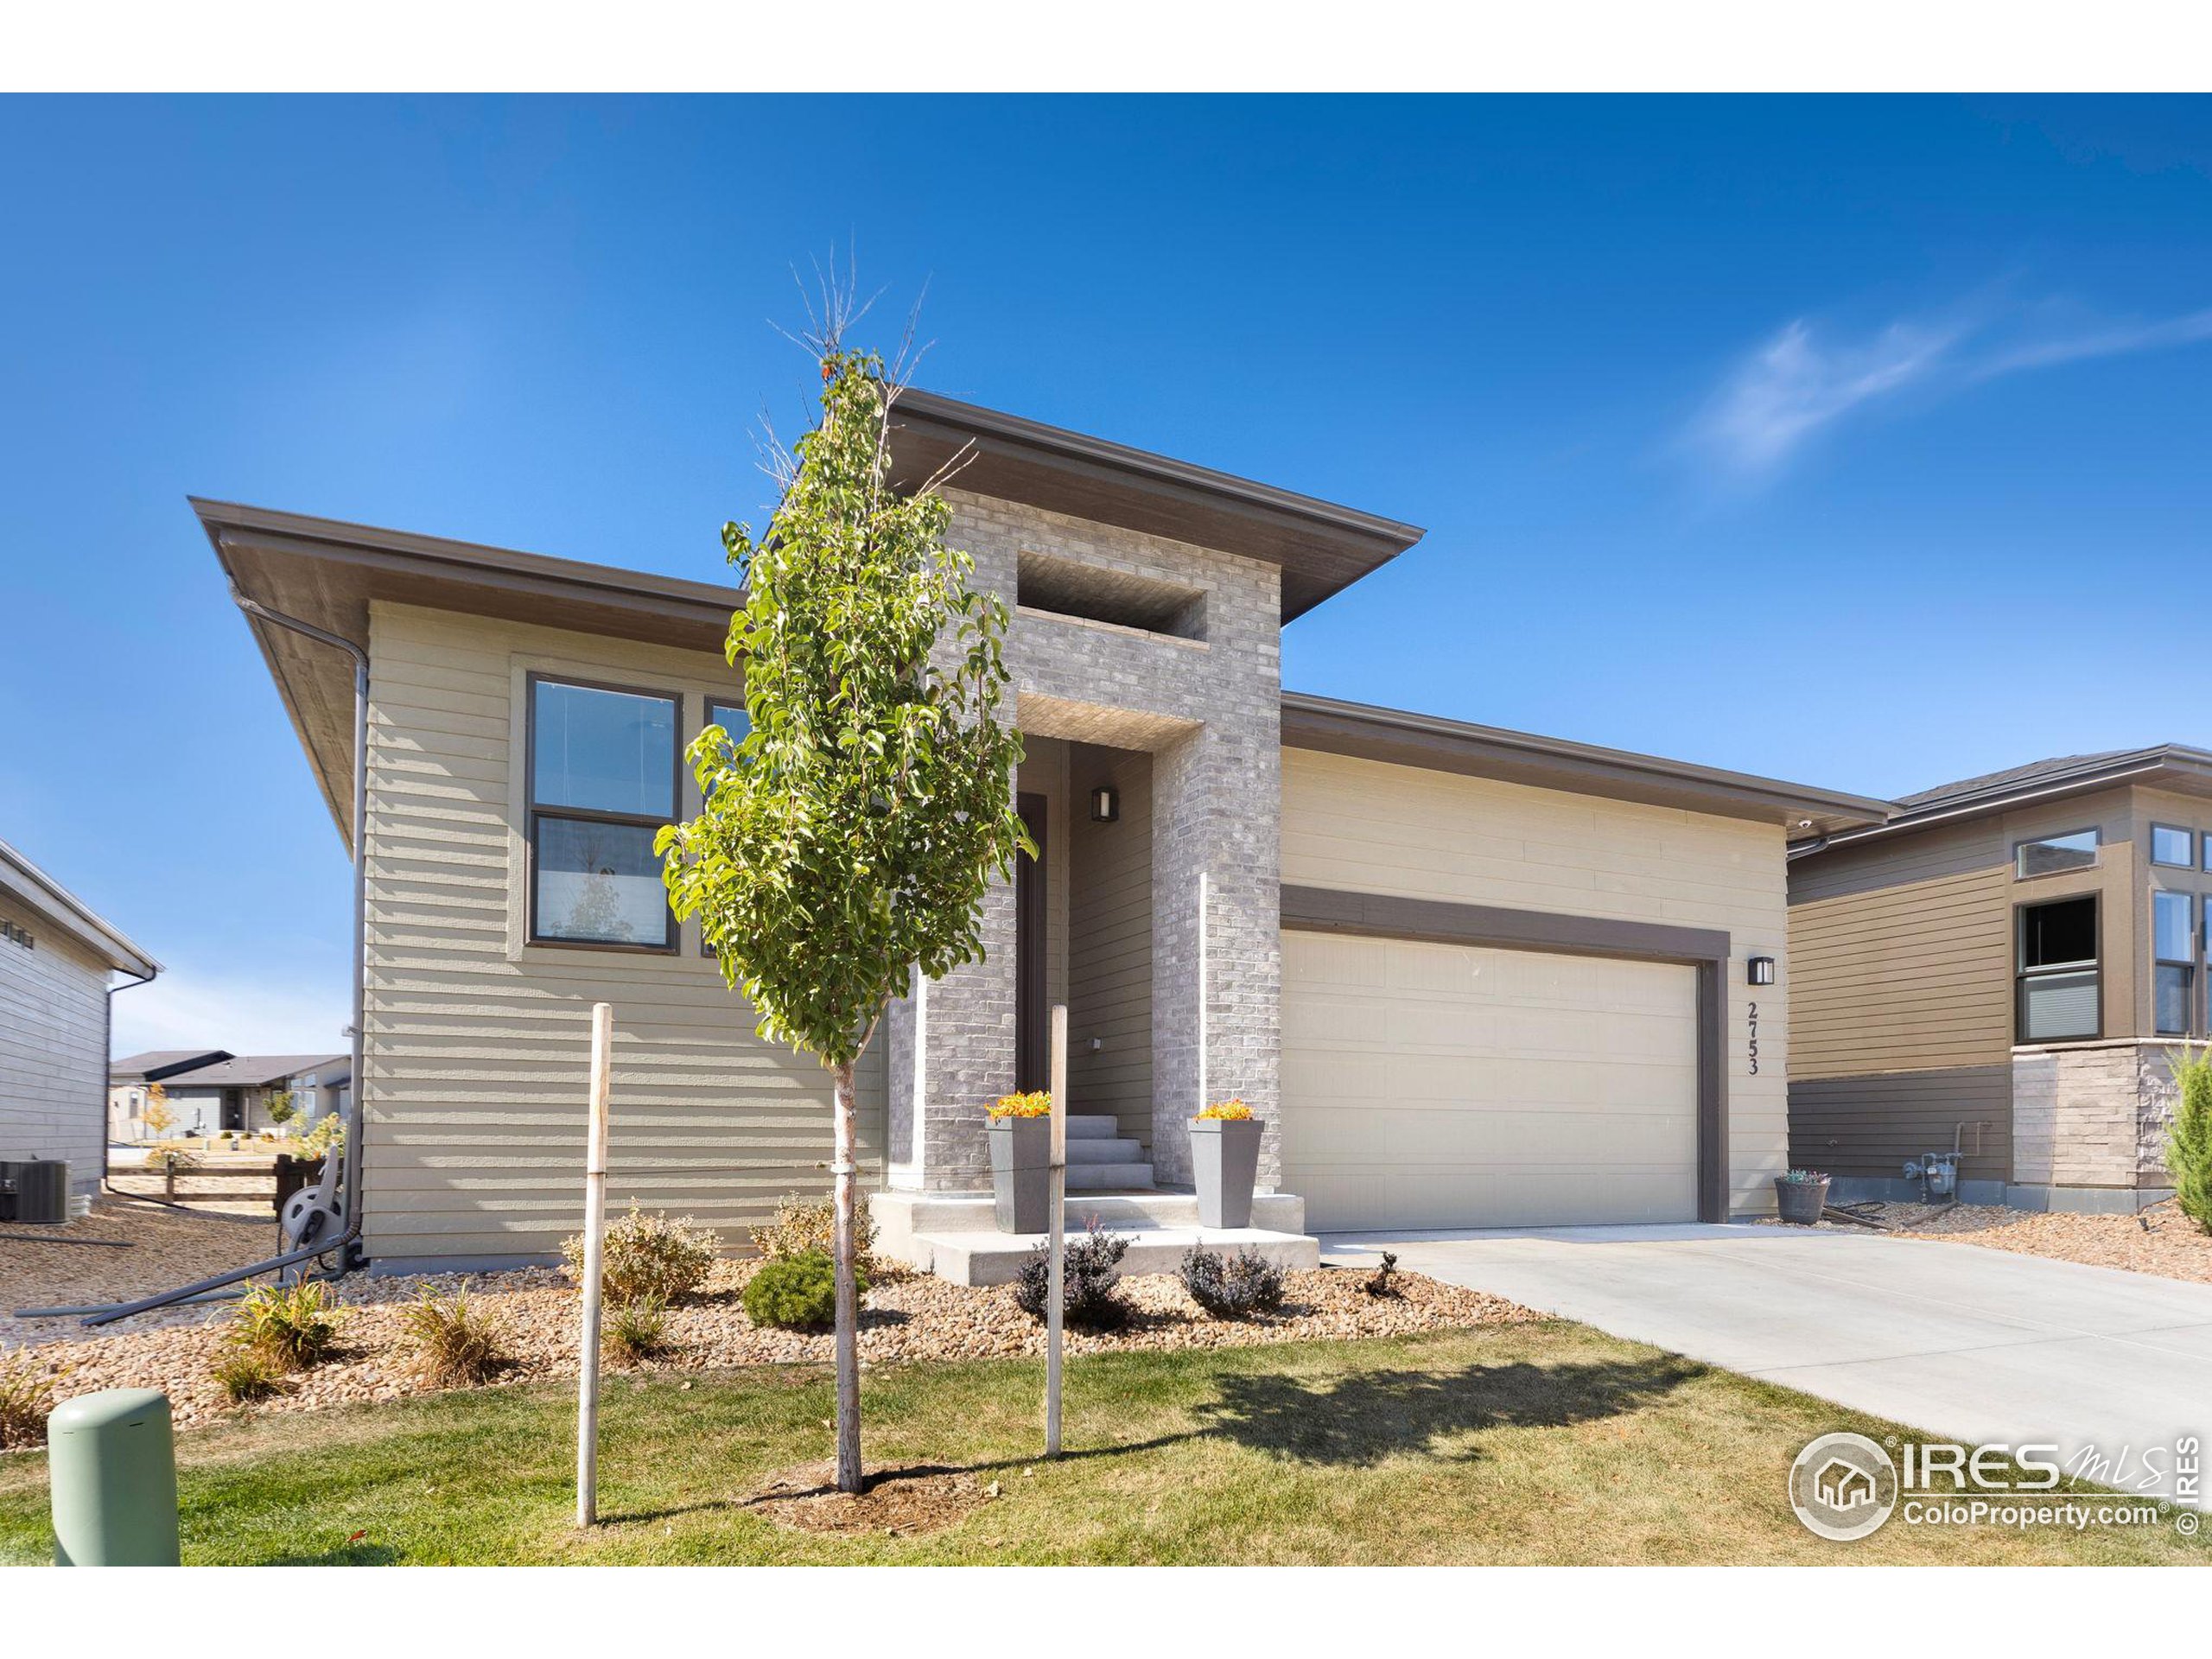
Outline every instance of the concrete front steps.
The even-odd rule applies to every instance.
[[[1147,1189],[1154,1185],[1154,1172],[1138,1140],[1120,1137],[1118,1122],[1112,1116],[1071,1114],[1067,1122],[1067,1192],[1122,1192]]]
[[[1071,1240],[1081,1236],[1091,1224],[1127,1235],[1131,1242],[1121,1265],[1123,1274],[1173,1273],[1194,1243],[1227,1254],[1249,1246],[1286,1269],[1307,1269],[1319,1266],[1319,1240],[1305,1234],[1303,1199],[1291,1193],[1255,1194],[1251,1228],[1231,1230],[1199,1228],[1195,1194],[1165,1191],[1104,1192],[1070,1191],[1066,1203],[1066,1230]],[[996,1230],[990,1195],[933,1194],[887,1191],[870,1195],[871,1214],[879,1227],[878,1250],[961,1285],[986,1286],[1010,1282],[1045,1236],[1001,1233]],[[1075,1136],[1070,1135],[1070,1176],[1073,1177]]]

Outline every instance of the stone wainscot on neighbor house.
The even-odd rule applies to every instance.
[[[1179,1251],[1192,1224],[1186,1121],[1205,1100],[1241,1096],[1265,1124],[1256,1238],[1289,1260],[1312,1260],[1309,1230],[1676,1221],[1767,1212],[1788,1154],[1788,843],[1883,823],[1887,804],[1681,762],[1290,693],[1281,687],[1279,630],[1418,540],[1412,526],[931,395],[900,399],[893,455],[901,479],[918,480],[965,444],[950,537],[1014,612],[1007,647],[1027,748],[1018,790],[1044,855],[988,898],[986,957],[896,1004],[863,1067],[865,1164],[887,1248],[963,1279],[1001,1277],[1018,1252],[988,1230],[986,1104],[1044,1079],[1046,1009],[1070,1006],[1072,1224],[1094,1213]],[[828,1077],[815,1064],[760,1040],[690,926],[670,919],[650,844],[657,824],[697,809],[682,747],[706,721],[744,721],[740,677],[722,656],[734,589],[203,500],[194,508],[241,594],[365,647],[370,658],[363,1182],[365,1249],[382,1270],[546,1261],[578,1223],[589,1005],[616,1007],[611,1198],[698,1217],[737,1245],[784,1194],[826,1186]],[[344,652],[249,619],[327,803],[351,838],[352,667]]]
[[[2175,1099],[2169,1057],[2206,1041],[2207,902],[2212,899],[2212,752],[2165,745],[2046,760],[1906,796],[1890,823],[1809,838],[1793,852],[1789,885],[1792,1160],[1837,1175],[1833,1197],[1913,1197],[1921,1184],[1903,1175],[1904,1162],[1958,1150],[1961,1197],[2031,1208],[2131,1211],[2171,1193],[2163,1154]]]

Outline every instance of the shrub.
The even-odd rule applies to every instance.
[[[1063,1319],[1070,1325],[1095,1331],[1117,1328],[1126,1321],[1131,1310],[1116,1288],[1120,1263],[1130,1243],[1125,1235],[1100,1230],[1094,1221],[1085,1236],[1065,1245]],[[1046,1319],[1049,1284],[1049,1246],[1040,1243],[1020,1268],[1014,1292],[1016,1305],[1035,1319]]]
[[[672,1345],[667,1335],[665,1303],[657,1296],[646,1296],[616,1306],[605,1328],[604,1343],[623,1363],[638,1364],[667,1352]]]
[[[320,1282],[304,1282],[287,1288],[271,1285],[256,1287],[242,1299],[233,1319],[232,1341],[238,1346],[254,1348],[267,1355],[279,1369],[289,1371],[310,1368],[324,1357],[336,1338],[342,1316],[328,1301],[325,1285]]]
[[[46,1376],[28,1356],[21,1355],[0,1358],[0,1448],[37,1445],[43,1439],[47,1420],[52,1409],[55,1379]]]
[[[829,1198],[810,1200],[791,1195],[782,1201],[772,1223],[751,1230],[752,1243],[765,1256],[774,1259],[817,1253],[835,1257],[835,1205]],[[867,1195],[856,1194],[855,1225],[856,1268],[871,1278],[880,1276],[881,1265],[873,1255],[879,1229],[872,1217]]]
[[[244,1404],[264,1399],[283,1391],[283,1366],[266,1350],[235,1339],[227,1344],[211,1366],[211,1374],[233,1404]]]
[[[618,1306],[650,1297],[671,1306],[696,1291],[713,1268],[718,1255],[718,1243],[712,1231],[696,1226],[690,1217],[672,1220],[659,1212],[643,1213],[633,1198],[629,1214],[607,1229],[602,1247],[602,1293],[607,1302]],[[583,1239],[580,1234],[564,1241],[562,1250],[571,1279],[580,1283],[582,1276]]]
[[[343,1121],[338,1114],[333,1113],[327,1116],[302,1138],[300,1155],[312,1159],[327,1156],[343,1156],[345,1136]]]
[[[501,1328],[494,1317],[471,1306],[464,1292],[442,1300],[425,1288],[421,1300],[407,1310],[403,1325],[415,1351],[417,1370],[429,1380],[438,1384],[467,1386],[487,1382],[512,1363],[504,1347]]]
[[[1283,1270],[1248,1245],[1231,1258],[1194,1246],[1184,1256],[1179,1271],[1186,1291],[1206,1313],[1217,1319],[1243,1319],[1255,1313],[1272,1313],[1281,1309],[1285,1288]]]
[[[755,1325],[803,1331],[828,1329],[835,1320],[835,1263],[828,1253],[815,1251],[772,1259],[762,1265],[745,1287],[741,1300],[746,1313]],[[864,1293],[868,1285],[865,1274],[856,1274],[856,1289]]]
[[[1382,1254],[1378,1269],[1363,1282],[1363,1288],[1368,1295],[1381,1298],[1397,1298],[1402,1293],[1394,1280],[1398,1256],[1394,1253],[1384,1250]]]
[[[1051,1109],[1051,1096],[1049,1091],[1031,1091],[1002,1096],[986,1109],[993,1122],[1009,1118],[1034,1118],[1049,1116]]]
[[[2171,1066],[2179,1095],[2175,1119],[2168,1140],[2165,1161],[2175,1181],[2177,1205],[2203,1230],[2212,1233],[2212,1050],[2189,1058],[2173,1056]]]

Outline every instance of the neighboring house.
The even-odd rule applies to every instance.
[[[1832,1173],[1845,1196],[1910,1196],[1918,1186],[1901,1174],[1904,1160],[1960,1147],[1964,1198],[2037,1208],[2131,1211],[2166,1194],[2163,1147],[2173,1095],[2167,1054],[2206,1039],[2206,903],[2212,892],[2212,752],[2169,745],[2047,760],[1907,796],[1888,823],[1834,833],[1796,847],[1790,867],[1792,1162]]]
[[[349,1055],[235,1056],[226,1051],[149,1052],[119,1060],[110,1070],[109,1108],[111,1139],[129,1141],[153,1139],[143,1116],[151,1084],[161,1085],[171,1118],[171,1134],[185,1135],[286,1131],[301,1134],[330,1113],[343,1110],[349,1082]],[[273,1097],[288,1095],[296,1110],[284,1125],[278,1125],[269,1113]]]
[[[895,1004],[863,1065],[863,1165],[888,1231],[923,1229],[988,1185],[984,1106],[1001,1093],[1044,1082],[1046,1010],[1071,1007],[1071,1110],[1090,1122],[1073,1187],[1144,1192],[1189,1182],[1186,1120],[1205,1100],[1241,1096],[1264,1122],[1262,1177],[1278,1225],[1330,1228],[1709,1219],[1771,1210],[1770,1178],[1786,1166],[1788,982],[1752,986],[1751,961],[1785,951],[1787,841],[1881,822],[1885,803],[1574,743],[1282,692],[1279,629],[1418,540],[1412,526],[929,395],[906,394],[893,443],[899,476],[918,480],[965,444],[950,537],[1014,613],[1007,652],[1028,750],[1017,785],[1044,856],[985,901],[985,957]],[[682,747],[709,719],[742,725],[741,681],[722,656],[734,589],[247,507],[194,503],[227,575],[247,598],[359,644],[371,656],[364,1173],[365,1244],[381,1268],[546,1260],[579,1212],[588,1011],[601,999],[616,1009],[612,1197],[693,1215],[738,1243],[783,1194],[824,1186],[829,1087],[818,1065],[760,1039],[690,925],[669,918],[651,842],[657,824],[698,808]],[[342,652],[251,621],[340,832],[351,836],[352,666]]]
[[[158,963],[7,844],[0,842],[0,1160],[56,1158],[68,1161],[73,1193],[96,1193],[105,1169],[102,1092],[106,1075],[111,975],[141,984],[159,972]]]

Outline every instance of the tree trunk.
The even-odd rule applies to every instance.
[[[848,1061],[834,1068],[835,1337],[836,1481],[840,1491],[855,1495],[862,1491],[857,1339],[857,1298],[855,1281],[855,1215],[857,1197],[855,1157],[855,1096],[853,1065]]]

